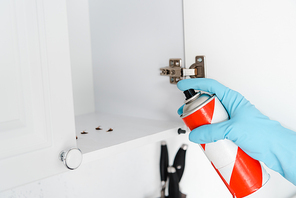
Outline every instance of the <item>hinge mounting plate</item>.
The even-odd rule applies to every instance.
[[[180,59],[170,59],[169,62],[169,66],[162,68],[160,68],[161,72],[160,75],[167,76],[169,76],[171,85],[172,84],[177,84],[178,82],[179,81],[186,78],[186,77],[195,78],[204,78],[205,76],[205,71],[204,67],[205,57],[203,56],[196,56],[195,59],[195,63],[190,66],[189,69],[183,68],[182,65],[182,60]]]

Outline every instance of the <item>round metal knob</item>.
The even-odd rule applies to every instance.
[[[76,148],[72,148],[67,151],[62,151],[60,154],[60,158],[61,160],[68,169],[73,170],[77,169],[81,164],[82,162],[82,153],[80,149]]]

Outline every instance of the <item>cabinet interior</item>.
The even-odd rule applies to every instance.
[[[183,94],[177,89],[176,85],[171,85],[167,78],[160,76],[160,68],[168,65],[169,59],[174,57],[183,58],[182,2],[175,2],[169,8],[165,2],[156,2],[159,6],[155,7],[156,1],[139,2],[135,0],[129,3],[118,1],[106,1],[100,2],[91,0],[84,4],[68,4],[68,12],[69,34],[75,114],[77,144],[84,154],[97,153],[98,156],[102,156],[101,151],[111,150],[125,144],[125,149],[132,145],[138,145],[161,140],[178,135],[177,129],[184,126],[176,112],[183,102]],[[95,130],[98,126],[103,130]],[[84,130],[88,133],[81,134]]]

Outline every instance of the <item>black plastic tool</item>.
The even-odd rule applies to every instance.
[[[178,175],[176,171],[175,167],[171,166],[172,167],[168,167],[169,179],[169,198],[181,198],[181,194],[179,188],[179,180]]]
[[[180,183],[181,178],[182,178],[185,167],[185,161],[186,153],[188,146],[187,144],[183,144],[179,149],[174,159],[173,167],[175,167],[179,180]]]
[[[161,198],[165,198],[165,193],[166,183],[168,176],[167,168],[168,168],[169,159],[167,146],[165,141],[162,141],[161,143],[161,147],[160,164],[160,173],[162,189],[161,190]]]

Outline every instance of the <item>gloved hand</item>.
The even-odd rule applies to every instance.
[[[230,120],[224,122],[202,126],[195,129],[189,134],[190,141],[200,144],[214,142],[224,138],[231,140],[251,157],[265,163],[270,168],[278,172],[296,186],[296,132],[283,127],[279,122],[271,120],[266,116],[264,115],[239,93],[228,88],[216,81],[211,79],[187,79],[181,81],[177,84],[178,88],[183,91],[190,89],[205,91],[211,93],[215,93],[226,109],[230,117]],[[178,111],[179,115],[183,113],[183,106]]]

